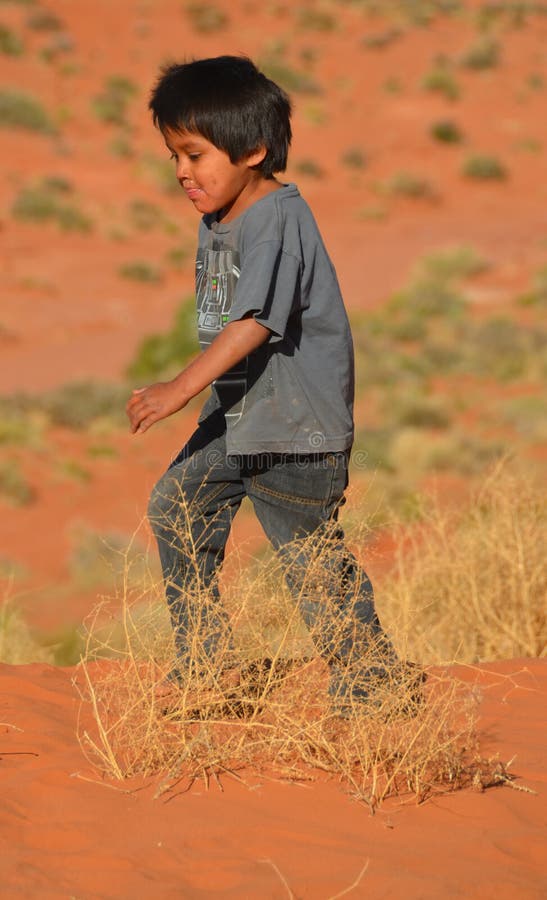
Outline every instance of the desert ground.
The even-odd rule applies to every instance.
[[[545,896],[546,754],[545,416],[547,267],[546,171],[547,3],[352,1],[250,2],[3,0],[0,4],[1,247],[0,348],[0,779],[2,783],[0,877],[5,897],[204,897],[537,898]],[[161,65],[169,61],[228,53],[249,55],[288,90],[294,103],[294,140],[285,181],[295,181],[313,209],[337,271],[353,327],[357,368],[356,435],[350,492],[343,519],[352,548],[374,580],[380,612],[401,650],[435,672],[442,666],[474,697],[473,747],[458,745],[462,768],[418,788],[408,781],[370,805],[369,786],[355,791],[335,766],[299,762],[297,778],[272,763],[241,760],[223,770],[200,762],[199,777],[177,778],[167,765],[122,766],[123,749],[103,742],[114,754],[109,764],[85,742],[102,724],[89,691],[81,688],[86,671],[98,685],[105,665],[89,632],[107,616],[117,624],[127,603],[159,602],[157,563],[145,519],[150,488],[193,429],[201,401],[138,438],[129,434],[122,409],[132,388],[173,374],[194,349],[191,316],[197,215],[181,192],[160,135],[151,124],[146,100]],[[266,560],[265,541],[250,509],[243,507],[232,532],[225,589]],[[114,671],[122,648],[117,630],[102,654]],[[147,573],[142,588],[123,579],[128,570]]]

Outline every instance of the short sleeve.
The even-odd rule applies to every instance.
[[[266,241],[256,245],[244,257],[228,322],[237,321],[251,314],[255,320],[269,329],[272,333],[271,340],[282,339],[285,335],[288,321],[292,313],[298,310],[301,304],[300,289],[300,261],[295,257],[283,251],[279,241]]]

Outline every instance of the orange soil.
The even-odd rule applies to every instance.
[[[213,897],[329,898],[350,887],[366,867],[359,884],[347,894],[354,897],[436,900],[441,897],[480,900],[539,900],[547,889],[544,854],[547,735],[543,712],[547,698],[547,665],[545,661],[523,660],[481,666],[465,676],[480,685],[484,695],[482,706],[483,751],[511,760],[517,786],[538,792],[533,794],[501,786],[478,794],[468,790],[435,798],[421,806],[390,801],[372,818],[364,806],[348,798],[336,783],[322,779],[304,785],[276,782],[248,773],[246,786],[224,777],[221,790],[212,782],[183,793],[180,786],[154,800],[160,779],[123,783],[104,780],[84,761],[74,733],[77,706],[68,671],[37,664],[24,667],[0,666],[0,780],[2,799],[0,814],[0,875],[4,897],[158,898]]]
[[[119,380],[143,335],[167,328],[180,301],[193,287],[192,249],[198,220],[181,195],[160,192],[145,158],[166,159],[161,140],[150,125],[145,99],[160,64],[166,59],[243,52],[260,59],[285,43],[287,64],[305,69],[302,53],[311,48],[318,56],[309,69],[323,91],[316,96],[295,95],[294,144],[287,180],[296,180],[317,216],[351,310],[375,307],[402,284],[419,255],[446,244],[470,244],[493,265],[475,284],[476,307],[502,309],[546,260],[545,91],[530,87],[529,76],[547,77],[547,18],[537,15],[521,30],[499,30],[503,53],[499,67],[481,73],[455,69],[463,96],[455,104],[419,86],[439,52],[455,58],[477,38],[469,22],[441,18],[426,28],[407,27],[400,38],[381,50],[363,50],[362,37],[390,27],[382,18],[367,19],[355,4],[332,4],[337,28],[324,33],[298,27],[294,5],[216,0],[229,16],[227,27],[211,34],[196,34],[179,0],[97,0],[92,4],[47,0],[74,41],[74,49],[47,63],[39,56],[52,34],[28,29],[29,6],[2,4],[2,20],[25,39],[23,56],[0,58],[2,82],[37,96],[62,127],[58,139],[15,130],[2,132],[0,202],[2,300],[0,308],[0,392],[38,391],[81,378]],[[547,685],[545,663],[529,662],[515,689],[488,677],[484,714],[492,751],[507,759],[517,753],[514,769],[539,797],[503,788],[478,796],[468,792],[435,800],[422,808],[387,805],[374,820],[330,783],[304,787],[264,783],[251,792],[228,780],[224,792],[197,790],[169,802],[153,801],[153,784],[131,794],[94,782],[74,738],[75,701],[67,672],[43,666],[2,667],[0,877],[5,896],[152,897],[276,897],[293,896],[325,898],[351,885],[368,860],[368,868],[350,896],[409,897],[538,898],[545,895],[539,829],[544,822],[545,750],[541,696]],[[77,588],[70,573],[71,534],[77,524],[131,534],[142,520],[151,484],[193,427],[195,409],[137,439],[119,432],[97,437],[48,431],[43,447],[14,451],[37,494],[33,504],[16,509],[0,498],[0,557],[26,570],[9,589],[34,627],[52,632],[80,621],[96,603],[96,592]],[[10,209],[21,187],[50,175],[70,180],[78,207],[95,221],[90,235],[61,233],[54,224],[38,225],[14,220]],[[126,75],[140,88],[129,109],[131,158],[117,158],[108,148],[119,129],[99,122],[90,105],[110,75]],[[375,187],[402,169],[426,177],[438,192],[435,202],[384,196]],[[459,168],[469,152],[495,154],[511,173],[505,182],[475,183],[463,179]],[[176,227],[142,233],[131,225],[128,207],[135,198],[155,204]],[[135,258],[162,266],[162,283],[145,286],[119,277],[118,267]],[[429,138],[432,121],[453,118],[466,136],[462,146],[445,146]],[[240,513],[233,538],[254,548],[263,540],[251,515]],[[389,536],[382,536],[368,568],[381,572],[392,549]],[[345,150],[361,147],[367,166],[355,171],[340,162]],[[188,250],[188,262],[177,272],[164,261],[167,251],[182,246]],[[68,477],[62,463],[76,461],[90,473],[87,482]],[[321,179],[298,174],[298,162],[311,159],[323,169]],[[88,449],[97,442],[114,448],[113,458],[92,459]],[[358,426],[367,415],[366,396],[358,400]],[[489,667],[505,674],[521,667],[510,662]],[[402,90],[390,94],[383,85],[396,77]]]

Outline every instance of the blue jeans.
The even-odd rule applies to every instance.
[[[180,669],[188,667],[191,657],[195,660],[194,634],[200,633],[199,646],[206,659],[214,661],[216,654],[231,647],[231,631],[220,601],[217,580],[233,518],[245,496],[249,497],[259,520],[274,549],[281,555],[285,577],[320,655],[325,658],[331,669],[331,694],[343,695],[351,682],[348,673],[357,671],[370,646],[380,647],[387,663],[397,658],[392,646],[381,626],[375,610],[371,581],[344,544],[344,535],[337,518],[348,481],[349,451],[306,455],[268,454],[239,458],[227,456],[223,417],[213,414],[200,425],[153,490],[149,506],[149,519],[158,545]]]

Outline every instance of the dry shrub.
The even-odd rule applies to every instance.
[[[172,637],[167,627],[160,586],[136,595],[128,580],[116,602],[122,618],[105,626],[104,607],[89,627],[88,650],[76,680],[83,701],[79,732],[82,748],[92,763],[108,776],[122,779],[135,775],[165,775],[158,792],[187,790],[198,778],[206,783],[230,775],[242,780],[259,774],[298,781],[332,776],[373,811],[386,797],[409,793],[417,799],[472,783],[478,765],[486,773],[492,765],[479,758],[475,727],[476,694],[446,671],[430,671],[422,688],[420,670],[386,662],[381,650],[371,638],[351,662],[352,690],[367,689],[369,698],[345,701],[342,715],[328,694],[329,670],[314,648],[315,625],[311,632],[305,627],[298,609],[332,590],[332,548],[327,537],[310,539],[297,545],[294,558],[306,563],[297,603],[280,577],[292,563],[273,554],[231,577],[224,589],[225,630],[213,659],[206,653],[207,620],[214,603],[206,592],[191,599],[197,613],[189,628],[190,659],[168,696],[158,694],[176,663]],[[337,621],[327,609],[335,643],[347,634],[347,619]]]
[[[422,508],[422,521],[401,533],[396,565],[390,577],[382,584],[379,598],[382,611],[391,633],[398,636],[397,645],[414,659],[429,663],[456,661],[467,663],[505,658],[546,656],[547,648],[547,576],[545,534],[547,515],[544,490],[534,477],[502,462],[495,467],[462,507],[448,511],[438,497],[426,513]]]
[[[12,665],[26,664],[30,661],[52,663],[54,659],[54,654],[52,650],[43,646],[35,637],[25,621],[20,611],[6,591],[6,596],[0,599],[0,662]]]

